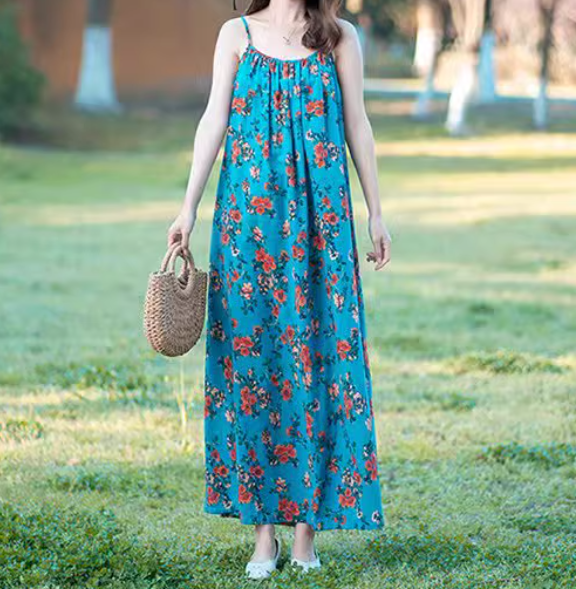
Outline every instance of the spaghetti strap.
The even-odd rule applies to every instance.
[[[251,35],[247,20],[246,19],[243,14],[241,17],[240,17],[243,23],[247,33],[248,41],[251,45],[252,42]]]

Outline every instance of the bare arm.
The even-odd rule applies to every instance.
[[[188,249],[189,237],[195,223],[197,210],[213,166],[221,146],[227,127],[230,103],[238,58],[238,39],[240,38],[237,19],[226,22],[221,28],[215,48],[212,83],[208,103],[198,125],[195,136],[192,163],[183,205],[180,213],[168,231],[168,246],[179,241]]]
[[[342,91],[346,140],[359,177],[369,214],[369,229],[375,252],[368,253],[368,260],[377,262],[376,270],[382,267],[390,260],[390,236],[383,222],[382,217],[373,131],[365,109],[364,98],[363,56],[357,33],[353,25],[345,20],[340,20],[343,36],[335,52],[339,80]]]

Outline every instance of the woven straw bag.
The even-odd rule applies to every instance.
[[[164,356],[173,357],[184,355],[196,344],[202,334],[206,311],[207,273],[197,268],[191,254],[187,255],[181,244],[177,243],[169,248],[162,262],[160,270],[150,274],[145,300],[144,315],[144,334],[154,350]],[[183,258],[184,264],[178,277],[175,272],[175,264],[178,256]]]

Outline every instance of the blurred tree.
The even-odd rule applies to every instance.
[[[14,7],[4,1],[0,0],[0,137],[10,137],[27,127],[34,108],[40,103],[42,88],[45,81],[43,76],[31,65],[26,47],[19,33]]]
[[[430,115],[431,103],[434,92],[434,82],[438,63],[438,59],[442,49],[448,19],[446,3],[442,0],[419,0],[416,9],[417,31],[413,70],[425,80],[425,85],[414,106],[413,114],[416,119],[425,119]]]
[[[538,92],[534,101],[533,114],[533,122],[535,127],[540,130],[545,130],[548,126],[548,87],[550,63],[550,57],[554,42],[554,25],[555,17],[560,0],[538,0],[538,5],[540,17],[540,27],[541,33],[540,44],[540,61],[539,84]]]
[[[97,112],[115,112],[121,110],[116,95],[113,67],[112,52],[112,32],[111,28],[112,0],[88,0],[87,22],[84,34],[82,61],[75,101],[76,108]]]
[[[372,20],[375,34],[385,38],[390,38],[396,33],[398,26],[398,19],[400,14],[404,14],[411,11],[413,7],[413,0],[405,1],[407,0],[361,0],[362,12],[369,14]],[[351,0],[351,3],[358,3],[357,0]]]
[[[446,128],[451,135],[462,135],[467,133],[466,119],[468,108],[476,88],[480,47],[484,33],[490,27],[491,15],[491,0],[449,0],[451,8],[452,19],[458,35],[458,44],[461,51],[462,63],[450,96],[446,124]]]

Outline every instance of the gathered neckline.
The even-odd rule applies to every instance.
[[[245,55],[249,49],[250,50],[258,54],[264,58],[268,60],[274,61],[282,63],[301,63],[309,60],[319,55],[320,51],[321,50],[317,50],[307,56],[301,58],[297,58],[285,59],[271,56],[263,52],[258,49],[249,41],[247,49],[244,53]]]

